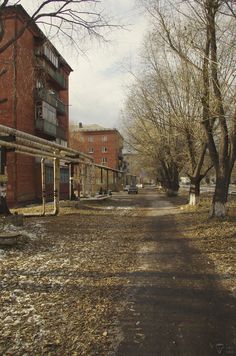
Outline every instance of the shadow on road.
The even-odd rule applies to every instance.
[[[200,251],[194,247],[194,241],[185,239],[181,234],[181,226],[176,225],[174,215],[162,214],[161,209],[162,202],[160,197],[158,202],[149,196],[145,203],[161,211],[154,216],[143,216],[142,221],[146,226],[147,232],[143,238],[138,252],[139,264],[139,270],[129,276],[131,282],[129,287],[130,299],[128,308],[123,316],[122,322],[124,338],[117,352],[116,356],[133,356],[182,355],[186,356],[201,355],[232,355],[236,354],[235,330],[236,312],[235,298],[220,286],[220,279],[228,277],[216,275],[213,263],[204,255],[204,251]]]

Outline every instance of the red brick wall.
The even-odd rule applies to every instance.
[[[0,92],[1,98],[6,98],[9,100],[5,103],[0,105],[0,120],[1,124],[7,125],[12,127],[14,126],[13,117],[13,92],[14,70],[14,64],[13,60],[14,52],[14,46],[11,46],[0,55],[0,63],[1,69],[4,68],[7,70],[7,73],[1,77],[0,82]],[[1,44],[5,44],[6,41],[14,36],[15,20],[13,19],[6,19],[5,21],[6,29],[4,38]]]
[[[68,84],[68,88],[65,90],[61,90],[59,94],[60,95],[60,99],[62,100],[66,107],[66,115],[60,117],[60,123],[62,127],[66,130],[67,136],[67,140],[68,142],[69,122],[69,83],[68,76],[69,78],[69,74],[63,67],[63,74]]]
[[[108,130],[106,131],[83,131],[79,132],[78,137],[80,134],[83,138],[83,142],[78,143],[78,146],[74,144],[74,148],[80,149],[83,152],[92,156],[97,164],[102,164],[102,158],[105,157],[108,159],[106,165],[114,169],[118,169],[118,156],[119,150],[122,146],[121,137],[116,130]],[[102,138],[103,136],[107,136],[107,141],[103,143]],[[88,137],[93,137],[93,142],[88,142]],[[102,152],[102,147],[107,147],[107,152]],[[93,148],[94,153],[89,153],[89,148]]]
[[[8,102],[0,106],[0,123],[34,135],[35,133],[35,108],[34,89],[36,85],[35,68],[35,57],[34,53],[35,47],[35,42],[34,35],[30,30],[26,30],[22,37],[13,45],[2,54],[0,56],[0,64],[1,68],[6,67],[7,71],[4,80],[0,79],[0,89],[1,97],[8,97]],[[29,156],[10,153],[7,156],[8,187],[7,194],[8,203],[12,203],[35,200],[41,190],[38,186],[41,182],[40,173],[35,164],[35,158]],[[15,25],[19,29],[22,25],[21,20],[12,17],[5,20],[6,30],[4,41],[6,41],[14,35]],[[68,114],[60,117],[60,125],[68,132]],[[68,90],[65,90],[58,93],[68,108]],[[68,192],[68,187],[62,184],[61,188],[64,193]],[[65,72],[67,79],[69,74]]]

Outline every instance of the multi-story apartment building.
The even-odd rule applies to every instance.
[[[82,122],[77,125],[72,125],[72,131],[71,136],[70,145],[84,153],[91,155],[94,159],[94,162],[100,165],[107,166],[116,170],[121,170],[123,167],[123,157],[122,153],[123,143],[123,138],[117,129],[105,128],[97,124],[87,125],[82,126]]]
[[[23,35],[0,55],[0,67],[7,70],[6,74],[0,79],[0,89],[1,97],[7,97],[7,102],[0,105],[0,123],[58,143],[67,146],[68,136],[68,79],[72,69],[35,23],[32,23],[25,31]],[[40,170],[39,161],[33,157],[12,153],[7,154],[7,168],[8,180],[7,195],[9,203],[18,203],[24,201],[32,201],[40,196]],[[30,17],[23,7],[19,6],[10,6],[5,9],[3,14],[5,27],[5,34],[1,44],[13,37],[15,32],[24,26]],[[47,161],[46,172],[47,193],[52,193],[53,173],[52,163]],[[68,194],[68,171],[66,167],[61,167],[61,193]]]

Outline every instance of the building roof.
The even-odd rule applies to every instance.
[[[84,125],[81,127],[78,125],[77,129],[80,131],[103,131],[112,130],[114,129],[107,128],[103,127],[103,126],[96,124],[90,124],[88,125]],[[114,131],[115,130],[116,130],[115,128]]]
[[[40,38],[49,42],[53,49],[59,57],[61,61],[69,70],[69,71],[73,71],[73,70],[67,62],[61,55],[51,42],[48,39],[36,23],[36,22],[31,20],[31,17],[22,5],[11,5],[7,6],[2,10],[5,15],[17,14],[17,15],[21,16],[24,21],[29,22],[29,24],[28,28],[34,31],[35,36]]]

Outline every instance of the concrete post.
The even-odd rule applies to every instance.
[[[42,192],[42,215],[45,215],[45,211],[46,197],[46,181],[45,177],[46,179],[45,164],[45,160],[43,157],[41,160],[41,176]]]
[[[60,188],[60,161],[58,158],[54,158],[54,213],[57,214],[59,213],[59,206]]]

